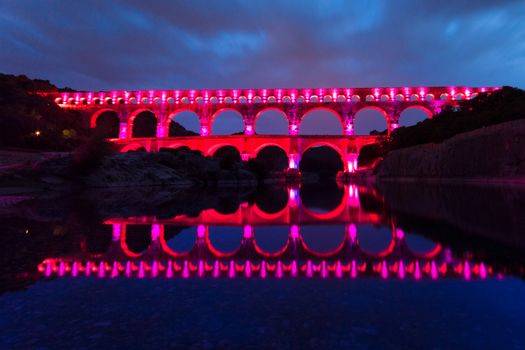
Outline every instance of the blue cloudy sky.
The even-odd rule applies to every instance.
[[[2,0],[0,4],[0,73],[25,74],[30,77],[48,79],[59,87],[68,86],[78,90],[192,89],[286,87],[355,87],[443,85],[491,86],[510,85],[525,88],[525,1],[464,0],[452,1],[431,0],[361,1],[260,0],[122,1],[46,1]],[[311,126],[313,133],[325,128],[327,133],[341,133],[337,120],[330,126],[325,118]],[[242,123],[234,116],[225,116],[224,134],[242,130]],[[384,129],[384,121],[380,115],[366,118],[367,129]],[[423,116],[412,116],[414,122]]]
[[[5,0],[0,3],[0,71],[48,79],[56,84],[86,90],[135,89],[282,87],[349,87],[415,85],[509,85],[525,87],[525,1],[462,0],[458,1],[410,1],[406,0],[386,1],[267,1],[246,0],[234,1],[142,1],[39,1]]]

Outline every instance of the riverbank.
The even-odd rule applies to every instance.
[[[149,153],[143,152],[113,153],[102,156],[97,161],[91,161],[86,164],[80,164],[73,153],[67,152],[60,153],[42,152],[38,153],[10,150],[10,159],[5,158],[0,171],[0,194],[18,193],[53,190],[58,191],[65,191],[82,188],[113,188],[162,186],[178,188],[206,187],[210,188],[219,187],[253,187],[257,186],[257,180],[253,173],[249,171],[244,163],[224,160],[208,157],[204,157],[194,152],[163,152]]]
[[[396,150],[389,152],[378,166],[376,176],[379,181],[395,181],[412,182],[417,181],[459,183],[465,182],[489,184],[494,183],[525,183],[525,120],[515,120],[459,134],[439,144],[425,144]]]

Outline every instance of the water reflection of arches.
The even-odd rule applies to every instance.
[[[358,225],[356,228],[358,243],[361,250],[366,254],[371,256],[384,257],[392,253],[396,244],[395,236],[391,228],[383,226],[365,225]]]
[[[299,191],[303,209],[306,214],[314,218],[321,220],[330,220],[342,214],[346,206],[348,198],[345,195],[345,189],[340,187],[334,183],[327,184],[315,184],[302,186]]]
[[[253,229],[253,242],[256,252],[261,255],[267,257],[277,257],[283,254],[288,248],[290,242],[289,227],[287,226],[259,226]]]
[[[159,236],[159,240],[162,250],[172,257],[182,257],[188,255],[194,248],[197,241],[197,227],[182,227],[171,225],[165,225],[163,228],[162,233],[164,233]],[[173,244],[175,239],[178,240],[177,244]]]
[[[407,254],[412,257],[426,259],[434,258],[442,253],[442,247],[439,243],[423,251],[418,251],[408,246],[401,230],[386,226],[343,224],[305,225],[300,227],[296,225],[288,226],[283,225],[261,226],[242,225],[238,226],[215,226],[199,225],[195,232],[195,227],[190,228],[191,234],[183,250],[173,249],[168,242],[170,237],[165,234],[172,228],[179,233],[187,229],[187,227],[169,228],[167,232],[164,225],[153,224],[150,229],[152,239],[145,239],[144,233],[148,231],[148,225],[124,225],[114,224],[120,226],[121,235],[119,239],[122,252],[128,257],[137,258],[142,256],[153,247],[160,246],[161,250],[169,256],[177,258],[196,256],[203,257],[210,253],[210,258],[232,258],[248,255],[252,246],[260,257],[283,258],[290,258],[294,256],[311,256],[311,258],[333,258],[343,254],[354,254],[359,251],[357,256],[366,256],[372,258],[387,258],[394,254]],[[138,232],[143,236],[139,241],[143,243],[138,250],[136,246],[130,248],[127,236],[130,227],[133,232]],[[278,234],[270,233],[278,228]],[[298,246],[302,249],[303,253],[297,250]]]
[[[332,256],[337,254],[342,250],[345,245],[347,237],[345,230],[345,225],[308,225],[301,227],[301,242],[302,246],[306,251],[315,256],[326,257]]]
[[[442,245],[439,243],[419,235],[404,232],[400,229],[398,229],[396,234],[403,236],[405,243],[407,247],[414,255],[427,258],[432,258],[441,253],[442,249]]]
[[[134,257],[140,257],[142,254],[142,252],[134,252],[128,245],[127,236],[128,238],[128,226],[132,227],[135,226],[139,226],[137,225],[122,225],[120,231],[120,245],[123,251],[127,256]],[[141,225],[144,226],[148,226],[146,225]]]
[[[243,233],[242,227],[234,226],[216,226],[212,227],[206,227],[205,241],[208,248],[212,254],[218,257],[229,257],[235,255],[241,248]],[[231,237],[224,237],[229,236]]]

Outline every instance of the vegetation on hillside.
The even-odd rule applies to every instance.
[[[63,110],[49,98],[36,94],[37,91],[58,91],[57,87],[44,80],[32,80],[23,75],[19,76],[0,74],[0,147],[15,147],[59,151],[70,150],[79,145],[82,140],[89,134],[89,128],[82,123],[82,119],[76,112]]]
[[[458,134],[500,123],[525,118],[525,91],[516,88],[508,87],[503,88],[491,93],[481,93],[476,98],[469,100],[461,101],[458,108],[454,108],[450,107],[445,109],[434,118],[425,120],[411,127],[402,127],[395,130],[392,134],[392,141],[389,148],[393,150],[428,143],[440,143]]]
[[[476,98],[459,102],[459,107],[447,107],[432,119],[427,119],[413,126],[407,127],[401,127],[392,132],[391,139],[380,145],[369,145],[362,148],[359,160],[359,165],[371,165],[376,158],[384,157],[388,152],[398,149],[429,143],[440,143],[458,134],[493,125],[514,120],[525,118],[525,90],[509,87],[504,87],[501,89],[490,93],[480,93]]]

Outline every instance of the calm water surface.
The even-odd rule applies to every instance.
[[[343,185],[334,184],[261,189],[253,193],[240,193],[230,190],[211,193],[171,191],[164,189],[127,189],[62,196],[47,194],[28,197],[2,197],[0,212],[2,253],[0,261],[0,349],[114,348],[318,348],[431,348],[436,349],[525,348],[525,257],[525,192],[523,188],[394,184],[381,186]]]

